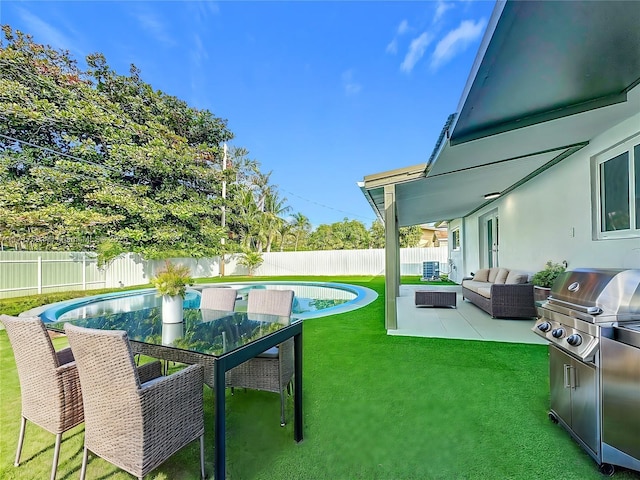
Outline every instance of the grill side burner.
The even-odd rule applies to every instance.
[[[592,269],[580,269],[562,273],[554,284],[548,299],[539,309],[539,318],[532,330],[550,342],[550,386],[551,400],[549,416],[553,421],[561,424],[596,461],[603,473],[613,474],[615,465],[640,471],[640,437],[633,425],[640,426],[640,414],[635,414],[640,404],[640,333],[634,330],[640,330],[640,270]],[[624,345],[631,333],[638,333],[633,345]]]

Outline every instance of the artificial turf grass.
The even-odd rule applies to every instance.
[[[384,280],[332,278],[336,281],[359,284],[377,290],[380,298],[364,308],[333,316],[304,320],[304,389],[305,439],[300,445],[293,442],[292,399],[288,398],[287,427],[279,427],[279,399],[276,394],[237,390],[234,396],[227,393],[227,470],[229,479],[483,479],[602,479],[593,460],[577,446],[561,428],[548,422],[548,362],[546,346],[387,336],[384,330]],[[0,356],[4,368],[0,369],[0,433],[0,478],[48,478],[53,449],[53,436],[34,427],[27,431],[21,468],[12,467],[19,422],[19,389],[6,332],[0,334]],[[198,479],[198,446],[194,442],[146,477],[148,479]],[[82,450],[81,426],[78,432],[65,433],[58,478],[74,478],[79,472]],[[205,387],[206,469],[210,476],[213,471],[213,404],[211,390]],[[104,461],[91,456],[89,478],[128,479],[132,477]],[[617,479],[640,479],[639,473],[617,472]]]
[[[562,429],[547,420],[548,398],[548,355],[546,346],[399,337],[384,335],[383,302],[381,297],[369,307],[343,315],[305,320],[305,441],[296,455],[279,455],[268,468],[257,470],[257,478],[361,478],[398,479],[453,478],[576,479],[601,478],[592,459],[577,446]],[[620,478],[640,478],[631,472],[620,472]]]

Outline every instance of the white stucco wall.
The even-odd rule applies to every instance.
[[[465,234],[462,219],[455,219],[449,223],[448,227],[449,231],[448,244],[449,249],[448,266],[448,275],[451,280],[455,282],[460,283],[465,275],[464,257],[463,253],[465,246]],[[454,250],[452,233],[455,229],[460,231],[460,249]]]
[[[593,157],[640,132],[640,112],[630,119],[602,133],[581,150],[495,202],[481,211],[463,219],[463,246],[465,275],[481,267],[479,219],[490,210],[498,208],[500,231],[499,265],[534,272],[540,270],[548,259],[555,262],[568,261],[569,269],[583,267],[640,268],[640,237],[610,240],[594,240],[592,233],[592,202],[591,165]]]

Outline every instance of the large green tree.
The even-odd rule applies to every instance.
[[[364,224],[357,220],[350,220],[346,218],[341,222],[337,222],[330,225],[321,225],[309,236],[309,245],[311,249],[316,250],[347,249],[359,249],[368,248],[369,242],[369,233]]]
[[[30,37],[5,25],[0,52],[0,235],[4,247],[26,248],[102,250],[110,257],[122,251],[137,251],[151,258],[170,255],[205,256],[219,253],[222,238],[230,235],[220,226],[221,184],[246,175],[233,168],[222,170],[222,144],[234,138],[225,120],[215,117],[211,112],[190,107],[184,101],[154,89],[142,80],[139,72],[132,64],[129,75],[119,75],[110,68],[101,54],[87,56],[87,68],[82,70],[68,52],[34,43]]]

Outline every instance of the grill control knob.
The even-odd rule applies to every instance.
[[[568,337],[567,338],[567,343],[572,346],[578,346],[582,344],[582,337],[578,334],[573,334]]]
[[[545,332],[545,333],[551,330],[551,325],[550,323],[545,321],[545,322],[540,323],[537,327],[540,331]]]
[[[557,328],[551,331],[552,335],[555,338],[561,338],[564,336],[565,332],[563,328]]]

